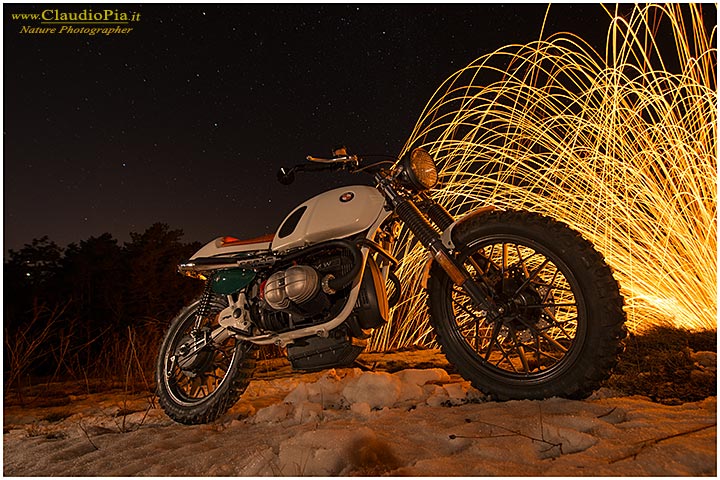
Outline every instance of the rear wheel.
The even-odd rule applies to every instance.
[[[159,400],[165,412],[175,421],[186,424],[198,424],[211,422],[223,414],[237,401],[248,385],[255,365],[254,351],[251,344],[240,342],[231,336],[218,343],[210,340],[210,332],[217,327],[218,313],[227,306],[227,300],[220,296],[213,296],[205,315],[196,323],[196,316],[200,302],[195,302],[182,311],[172,322],[161,346],[156,367],[156,381]]]
[[[451,281],[438,265],[433,266],[429,285],[431,320],[442,348],[448,359],[475,387],[500,399],[561,397],[585,397],[606,378],[615,364],[625,336],[623,302],[618,285],[603,258],[587,241],[564,224],[534,213],[514,211],[494,211],[475,217],[459,225],[453,235],[457,256],[477,283],[482,283],[489,295],[491,307],[487,309],[474,305],[468,295]]]

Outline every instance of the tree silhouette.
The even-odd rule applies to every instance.
[[[117,323],[124,315],[123,301],[124,293],[122,288],[124,272],[126,268],[123,261],[123,253],[116,240],[107,232],[98,237],[91,237],[87,240],[81,241],[79,245],[71,244],[67,247],[63,261],[63,275],[68,281],[71,298],[77,306],[77,313],[82,317],[98,316]]]
[[[128,271],[127,276],[129,314],[136,317],[164,321],[173,315],[194,296],[200,293],[198,282],[178,274],[176,269],[178,264],[186,260],[200,246],[196,244],[187,245],[180,242],[183,230],[171,230],[167,224],[155,223],[142,234],[130,233],[131,242],[126,245]]]
[[[63,250],[46,236],[37,239],[33,239],[30,244],[25,244],[22,249],[9,251],[9,260],[5,265],[5,293],[4,312],[5,316],[4,327],[12,329],[20,317],[29,318],[34,304],[39,300],[43,302],[57,303],[58,297],[58,287],[62,284],[59,278],[61,271],[61,263]]]
[[[166,223],[155,223],[141,233],[130,233],[131,240],[122,246],[108,233],[72,244],[63,249],[46,236],[33,240],[17,251],[11,250],[5,266],[5,338],[19,341],[42,334],[46,346],[37,350],[36,358],[27,359],[30,365],[23,366],[27,372],[41,375],[62,372],[69,374],[104,375],[110,365],[120,365],[123,359],[117,358],[124,350],[130,338],[141,338],[145,351],[143,356],[144,368],[152,369],[155,346],[174,315],[202,291],[202,283],[177,274],[177,266],[201,246],[197,243],[186,244],[182,242],[183,231],[171,229]],[[7,368],[10,351],[19,351],[20,346],[6,343],[4,354]],[[43,311],[57,311],[62,308],[62,315],[52,317],[37,314]],[[46,318],[52,318],[52,324],[48,325]]]

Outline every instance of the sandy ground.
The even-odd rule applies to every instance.
[[[456,375],[448,375],[433,351],[360,356],[362,361],[376,370],[342,369],[306,374],[292,373],[286,365],[261,369],[239,402],[222,418],[210,425],[186,426],[176,424],[165,415],[151,396],[118,392],[68,395],[66,404],[43,407],[4,405],[4,476],[267,476],[274,475],[353,476],[717,476],[716,417],[716,396],[694,403],[668,406],[602,389],[583,402],[556,398],[539,401],[491,402]],[[378,370],[383,367],[416,366],[390,374]]]

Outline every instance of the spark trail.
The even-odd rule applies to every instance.
[[[593,243],[612,267],[626,299],[629,329],[636,331],[651,325],[671,325],[691,329],[716,329],[717,312],[716,270],[717,142],[716,26],[709,32],[704,26],[701,6],[666,4],[636,7],[624,18],[607,9],[610,20],[604,56],[598,53],[578,36],[564,32],[526,45],[510,45],[478,59],[446,79],[427,104],[402,152],[422,145],[434,155],[441,171],[441,187],[433,195],[456,216],[485,205],[536,211],[566,222]],[[403,281],[406,301],[394,309],[393,320],[376,337],[373,349],[431,343],[424,297],[417,282]],[[396,255],[417,257],[417,261],[402,261],[401,278],[418,278],[425,262],[422,250],[400,241]]]

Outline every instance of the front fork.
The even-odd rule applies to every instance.
[[[428,220],[412,200],[401,196],[395,190],[388,179],[384,178],[378,182],[392,205],[399,218],[404,221],[410,230],[423,246],[429,250],[433,258],[443,269],[454,283],[464,290],[475,304],[488,311],[493,308],[494,302],[485,285],[474,281],[464,266],[453,257],[443,243],[439,232]],[[428,215],[441,229],[447,229],[454,221],[453,217],[445,209],[425,195],[422,200],[428,203]]]

